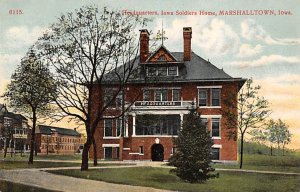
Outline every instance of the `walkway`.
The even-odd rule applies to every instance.
[[[57,191],[84,192],[124,192],[163,192],[168,190],[163,190],[146,187],[117,184],[108,183],[100,181],[96,181],[85,179],[76,178],[48,173],[44,171],[47,170],[74,169],[80,169],[80,167],[58,167],[54,168],[27,169],[5,170],[0,170],[0,179],[1,179],[17,183],[39,187]],[[122,163],[126,163],[127,165],[109,166],[101,167],[90,167],[90,169],[96,169],[119,168],[124,167],[149,166],[154,167],[171,168],[163,162],[153,162],[142,161],[138,162],[121,162]],[[300,173],[279,172],[271,171],[244,170],[236,169],[223,169],[217,168],[216,171],[242,172],[253,173],[274,174],[289,175],[293,175],[300,176]],[[120,162],[102,162],[98,164],[105,163],[115,163],[119,164]],[[130,163],[134,163],[132,165],[128,165]]]
[[[38,187],[57,191],[76,192],[136,192],[167,192],[167,190],[163,190],[146,187],[125,185],[108,183],[100,181],[96,181],[84,179],[69,177],[67,176],[57,175],[45,172],[38,169],[20,169],[18,170],[0,170],[0,179],[22,184],[34,186]]]

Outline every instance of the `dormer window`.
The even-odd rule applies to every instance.
[[[158,67],[158,76],[167,76],[167,67]]]
[[[168,76],[177,76],[178,74],[178,67],[176,66],[169,66],[168,69]]]
[[[150,66],[152,67],[147,67],[147,76],[178,76],[178,66],[168,66],[170,67],[164,66]]]
[[[157,74],[156,75],[157,71],[156,67],[148,67],[147,70],[147,75],[150,76],[156,76]]]

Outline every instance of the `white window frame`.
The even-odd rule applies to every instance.
[[[104,122],[104,130],[103,128],[104,132],[104,135],[102,135],[106,138],[109,137],[113,137],[113,119],[112,119],[106,118],[108,119],[104,119],[103,124]],[[106,127],[106,122],[107,120],[111,120],[112,125],[111,123],[112,127],[111,128],[112,130],[112,135],[108,136],[107,136],[105,131]]]
[[[221,88],[211,88],[210,91],[211,96],[210,99],[210,106],[213,107],[220,107],[221,105]],[[213,105],[213,89],[218,89],[219,91],[219,105]]]
[[[222,146],[220,145],[213,145],[212,148],[217,149],[219,149],[219,158],[217,159],[211,160],[214,161],[220,161],[221,159],[221,150]]]
[[[179,98],[178,99],[180,100],[176,100],[176,101],[180,101],[181,99],[181,89],[172,89],[172,101],[175,101],[174,98],[174,90],[178,90],[179,92]]]
[[[178,66],[168,66],[167,69],[167,76],[178,76]],[[176,67],[176,75],[170,75],[169,72],[169,67]]]
[[[198,105],[196,105],[200,107],[201,108],[210,106],[208,104],[208,89],[206,88],[198,88]],[[206,93],[206,105],[204,106],[200,106],[200,91],[205,91]]]
[[[139,146],[139,153],[140,155],[144,155],[144,146]]]
[[[221,118],[211,118],[211,130],[210,134],[212,138],[213,139],[221,139]],[[219,136],[212,136],[212,131],[213,123],[213,119],[218,119],[219,121]]]

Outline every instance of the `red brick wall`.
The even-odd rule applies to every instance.
[[[148,84],[147,87],[181,87],[181,92],[183,100],[188,101],[192,101],[198,98],[198,91],[197,86],[222,86],[221,93],[221,106],[222,108],[226,107],[223,102],[229,94],[237,94],[238,90],[238,84],[233,82],[215,82],[211,83],[207,82],[205,83],[186,83],[160,84],[152,85]],[[130,150],[123,150],[123,159],[140,159],[151,160],[151,148],[155,141],[155,136],[147,137],[131,137],[132,133],[132,118],[129,118],[128,123],[129,131],[129,138],[124,138],[123,144],[123,148],[130,148]],[[226,123],[227,119],[226,117],[219,108],[202,108],[198,111],[203,115],[222,115],[221,122],[221,139],[214,140],[215,144],[219,144],[223,146],[220,150],[220,156],[221,160],[237,161],[237,141],[227,139],[227,130]],[[99,124],[96,130],[95,135],[97,146],[97,154],[99,159],[102,159],[104,154],[102,144],[119,144],[119,139],[103,139],[103,121],[99,123]],[[127,101],[131,101],[136,100],[137,95],[141,101],[142,99],[142,91],[143,85],[139,84],[134,85],[130,86],[129,85],[125,93]],[[170,156],[173,144],[172,143],[172,137],[164,137],[156,136],[160,139],[160,143],[164,146],[164,159],[167,160]],[[139,146],[144,146],[144,155],[130,155],[129,153],[139,153]],[[171,91],[169,91],[168,99],[170,99],[171,95]],[[91,149],[90,153],[90,157],[94,156]],[[99,101],[99,98],[93,98]]]

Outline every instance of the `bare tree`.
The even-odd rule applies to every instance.
[[[34,50],[30,49],[26,56],[22,59],[21,63],[16,70],[12,76],[11,82],[8,86],[4,95],[5,99],[11,107],[15,110],[27,115],[31,119],[33,124],[31,133],[30,150],[30,155],[28,163],[31,164],[33,163],[33,154],[35,147],[35,132],[37,120],[39,115],[44,115],[48,114],[51,110],[50,104],[53,98],[52,95],[56,94],[55,93],[56,87],[54,81],[48,68],[43,65],[38,58]]]
[[[227,123],[228,131],[228,137],[236,139],[239,133],[241,143],[240,150],[240,168],[242,168],[243,162],[243,150],[244,146],[245,134],[249,132],[249,130],[260,127],[264,122],[264,121],[269,115],[271,111],[268,108],[269,103],[265,98],[258,95],[259,91],[261,87],[259,86],[253,86],[253,79],[248,79],[243,87],[239,92],[237,98],[235,96],[229,95],[227,99],[224,100],[225,108],[221,109],[222,111],[228,119]],[[236,127],[238,128],[238,132],[236,132]],[[237,104],[235,103],[237,99]]]
[[[56,80],[60,83],[56,100],[56,104],[63,111],[55,116],[61,118],[70,117],[70,120],[75,120],[84,125],[87,138],[82,155],[82,159],[81,170],[88,170],[88,156],[90,148],[93,143],[94,159],[94,164],[97,163],[96,143],[93,136],[98,125],[104,114],[109,111],[108,109],[114,102],[122,97],[124,102],[124,89],[131,76],[135,74],[134,66],[137,62],[137,58],[138,48],[136,40],[134,30],[138,25],[143,26],[146,21],[138,16],[130,15],[123,15],[119,12],[107,10],[107,8],[99,9],[95,6],[86,6],[73,12],[64,14],[52,25],[50,29],[39,41],[38,46],[44,56],[44,61],[50,64],[55,72],[56,76]],[[122,109],[118,116],[122,116],[128,107],[123,101]],[[110,87],[112,91],[107,92],[103,102],[103,93],[109,89]]]

